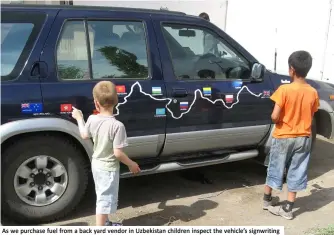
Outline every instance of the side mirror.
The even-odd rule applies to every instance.
[[[255,63],[254,65],[253,63],[251,74],[251,80],[254,82],[262,82],[263,80],[265,70],[265,66],[259,63]]]

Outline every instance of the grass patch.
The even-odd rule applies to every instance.
[[[311,235],[334,235],[334,225],[331,225],[326,228],[319,228],[313,229],[309,232],[306,234]]]

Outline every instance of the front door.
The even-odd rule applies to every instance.
[[[159,101],[165,96],[166,92],[162,78],[155,37],[150,18],[146,14],[138,13],[125,14],[119,11],[115,12],[105,11],[61,10],[54,24],[41,57],[41,61],[45,61],[51,70],[48,79],[42,81],[42,89],[45,107],[45,111],[72,121],[70,113],[73,105],[82,110],[86,118],[95,112],[92,94],[92,90],[97,81],[108,80],[116,84],[119,97],[119,102],[114,111],[117,119],[124,123],[129,139],[129,147],[125,150],[131,158],[138,158],[157,157],[164,141],[165,135],[166,116],[164,112],[165,100]]]
[[[251,83],[250,76],[252,63],[241,53],[226,41],[222,32],[215,32],[205,25],[190,18],[186,19],[176,16],[171,20],[161,20],[156,16],[154,23],[162,56],[164,76],[168,92],[173,100],[169,106],[172,116],[167,120],[166,141],[163,154],[174,154],[189,151],[197,152],[224,149],[241,146],[256,146],[270,129],[270,114],[272,107],[272,103],[269,98],[271,91],[270,79],[266,78],[263,83]]]

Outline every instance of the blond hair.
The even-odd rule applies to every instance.
[[[115,85],[112,82],[108,81],[100,81],[94,86],[93,91],[93,96],[96,101],[104,108],[110,108],[115,106],[118,102],[118,97]]]

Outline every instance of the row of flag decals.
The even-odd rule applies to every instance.
[[[43,114],[43,103],[21,103],[21,112],[25,114],[34,114],[36,115]],[[73,105],[68,103],[60,104],[60,114],[71,114],[73,107]],[[126,90],[126,85],[117,85],[116,90],[118,95],[124,95],[128,94]],[[153,96],[162,96],[162,88],[158,86],[153,86],[151,92]],[[189,108],[189,101],[179,101],[179,107],[180,111],[187,111]],[[235,101],[234,94],[225,94],[225,103],[230,104]],[[157,108],[155,114],[156,117],[166,116],[166,108]],[[202,88],[203,96],[212,96],[212,88],[208,86]],[[271,90],[264,90],[261,98],[270,98],[271,94]],[[243,82],[237,81],[233,83],[233,87],[237,89],[241,89],[242,83]],[[93,110],[92,114],[96,114],[100,113],[96,110]],[[175,99],[175,103],[177,102]]]
[[[116,88],[117,94],[120,95],[127,95],[126,88],[126,86],[124,85],[117,85]],[[152,94],[154,96],[158,96],[162,95],[162,91],[161,87],[152,87],[151,95]]]

